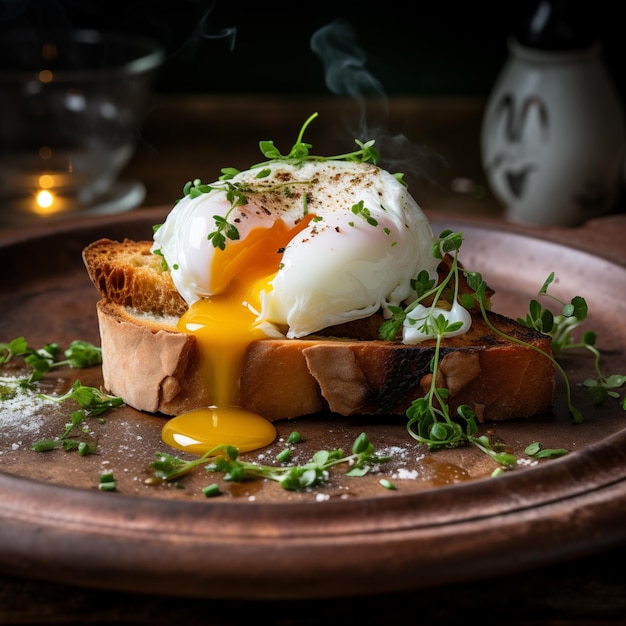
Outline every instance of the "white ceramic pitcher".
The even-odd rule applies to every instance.
[[[622,188],[625,147],[625,129],[623,109],[615,88],[601,58],[601,43],[581,50],[544,50],[521,45],[517,39],[509,39],[509,57],[501,71],[487,102],[481,134],[482,159],[488,182],[494,194],[504,207],[506,217],[513,222],[542,225],[575,226],[592,217],[608,213],[614,208]]]

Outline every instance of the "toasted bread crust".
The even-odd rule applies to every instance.
[[[431,380],[429,365],[435,349],[432,342],[416,346],[378,340],[360,341],[322,337],[296,340],[268,339],[255,342],[248,349],[241,378],[240,404],[272,420],[290,418],[329,410],[337,414],[402,415],[414,400],[425,395]],[[144,317],[116,304],[102,300],[98,304],[105,388],[139,410],[173,415],[212,404],[201,377],[195,336],[179,332],[163,323]],[[503,420],[543,413],[550,409],[554,390],[554,370],[549,360],[536,352],[518,344],[497,339],[482,343],[477,336],[464,345],[458,341],[444,342],[438,385],[449,388],[451,409],[463,403],[469,405],[480,420]],[[540,349],[549,351],[549,341],[529,331],[525,339]],[[505,331],[512,322],[507,319],[490,313],[494,323]]]
[[[177,332],[170,326],[155,319],[138,319],[136,310],[131,313],[126,308],[102,299],[97,306],[102,352],[102,369],[105,388],[115,395],[123,398],[126,404],[140,410],[171,415],[207,405],[209,400],[200,375],[199,359],[195,336]]]
[[[318,398],[317,410],[328,410],[341,415],[365,414],[370,415],[403,415],[414,400],[424,396],[431,383],[430,363],[435,351],[434,341],[415,346],[381,340],[359,341],[318,337],[303,341],[277,340],[260,341],[250,347],[242,376],[241,401],[243,405],[271,419],[290,417],[308,412],[303,403],[293,403],[297,381],[301,379],[301,398]],[[474,319],[475,336],[464,344],[457,340],[444,341],[440,362],[438,386],[449,388],[448,404],[453,409],[462,404],[470,405],[480,420],[503,420],[534,415],[548,411],[551,407],[555,386],[553,367],[549,360],[534,350],[491,336],[494,341],[480,341],[479,336],[488,329],[480,320]],[[549,340],[530,331],[522,334],[527,341],[541,350],[550,352]],[[490,313],[492,323],[504,331],[511,331],[512,320]]]
[[[170,273],[164,266],[163,258],[151,252],[152,241],[134,241],[126,239],[120,243],[104,238],[92,243],[83,250],[83,257],[89,276],[103,298],[138,311],[160,315],[181,317],[188,308],[187,304],[175,288]]]
[[[254,342],[247,351],[240,382],[240,404],[272,421],[328,411],[341,415],[403,415],[414,400],[424,396],[431,382],[430,364],[435,348],[434,340],[411,346],[398,342],[375,339],[381,316],[342,326],[305,339],[267,339]],[[181,302],[167,271],[162,270],[160,256],[150,253],[150,242],[99,240],[84,250],[85,265],[102,298],[97,307],[103,354],[104,387],[138,410],[173,415],[211,404],[206,382],[201,379],[198,348],[195,336],[177,331],[176,320],[188,307]],[[533,416],[550,410],[555,387],[554,366],[543,354],[495,333],[479,314],[474,314],[470,332],[443,341],[437,385],[449,389],[449,406],[469,405],[480,420],[494,421]],[[489,322],[506,335],[511,335],[549,354],[551,338],[526,328],[508,318],[489,311]]]

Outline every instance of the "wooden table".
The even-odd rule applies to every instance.
[[[580,559],[495,579],[427,589],[391,596],[335,599],[317,601],[241,602],[161,597],[99,590],[0,577],[0,624],[106,624],[159,626],[172,623],[234,625],[261,618],[272,624],[307,625],[348,622],[365,624],[402,623],[456,623],[475,620],[504,621],[511,625],[626,624],[626,545]],[[362,111],[357,103],[331,99],[299,97],[215,96],[157,98],[146,119],[140,144],[123,176],[140,179],[146,186],[145,207],[172,205],[187,180],[198,177],[209,183],[217,178],[220,167],[233,166],[242,169],[263,159],[258,149],[258,140],[271,138],[283,153],[290,149],[304,120],[316,110],[320,114],[305,136],[316,154],[338,154],[352,149],[354,138],[368,139],[372,136],[353,132]],[[368,124],[385,123],[389,134],[379,142],[381,149],[402,159],[388,166],[393,171],[404,171],[414,196],[428,212],[448,212],[481,216],[489,220],[502,220],[500,208],[487,189],[479,155],[479,138],[483,101],[471,99],[395,99],[388,102],[389,118],[381,117],[381,103],[367,103]],[[626,264],[623,242],[626,225],[623,214],[604,220],[600,226],[558,230],[564,241],[595,250],[612,248],[616,259]]]

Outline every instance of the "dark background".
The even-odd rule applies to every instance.
[[[311,39],[330,24],[342,24],[349,29],[335,43],[351,69],[357,69],[362,82],[358,87],[389,95],[404,94],[478,96],[488,94],[507,55],[506,39],[517,32],[537,3],[529,0],[490,2],[400,2],[389,0],[351,2],[262,0],[254,3],[225,0],[0,0],[0,33],[20,28],[44,29],[78,27],[125,30],[155,38],[166,48],[167,60],[159,73],[156,90],[165,93],[255,93],[318,94],[339,93],[326,83],[327,72],[319,54],[312,50]],[[583,16],[583,27],[603,41],[605,62],[622,98],[626,91],[626,71],[624,67],[624,27],[619,2],[570,2],[564,3]]]

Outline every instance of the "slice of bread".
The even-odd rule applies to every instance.
[[[88,273],[103,298],[145,313],[153,313],[157,316],[182,316],[187,309],[187,304],[175,287],[170,274],[167,270],[162,257],[151,252],[152,241],[134,241],[126,239],[120,243],[107,239],[102,239],[92,243],[84,250],[83,257]]]
[[[252,343],[248,349],[240,381],[240,404],[272,421],[328,411],[343,415],[403,415],[414,399],[424,395],[432,380],[429,367],[436,346],[433,340],[414,345],[376,339],[382,316],[377,316],[331,328],[303,339],[267,339]],[[91,244],[82,252],[87,271],[102,297],[97,307],[103,355],[104,388],[138,410],[173,415],[212,404],[200,374],[198,347],[195,336],[177,331],[176,322],[188,307],[176,290],[160,256],[150,253],[151,241],[115,241],[103,239]],[[503,420],[540,414],[551,409],[555,385],[555,372],[551,361],[535,350],[494,333],[477,312],[468,333],[443,340],[437,385],[448,388],[450,408],[467,403],[481,420]],[[487,313],[492,324],[502,332],[550,353],[550,338],[493,312]]]

